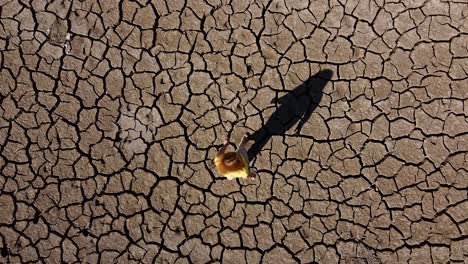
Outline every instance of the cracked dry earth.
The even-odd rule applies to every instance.
[[[338,263],[463,263],[468,256],[468,155],[468,3],[464,1],[411,0],[245,1],[39,1],[0,0],[0,263],[40,262],[45,263]],[[212,160],[227,134],[236,143],[245,132],[253,133],[263,126],[277,107],[271,100],[286,94],[321,70],[333,70],[332,80],[324,87],[322,99],[299,134],[274,135],[251,163],[260,176],[253,180],[227,180],[216,174]]]

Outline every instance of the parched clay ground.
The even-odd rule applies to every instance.
[[[276,263],[463,263],[468,257],[468,77],[468,3],[463,0],[444,1],[430,0],[227,1],[223,0],[187,1],[52,1],[0,0],[0,262],[87,263]],[[236,143],[245,132],[253,133],[262,127],[278,106],[270,102],[324,69],[333,71],[332,80],[324,87],[322,99],[299,135],[290,130],[284,135],[273,136],[251,165],[260,173],[256,180],[227,180],[216,175],[212,161],[226,134]]]

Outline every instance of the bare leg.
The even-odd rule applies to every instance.
[[[248,142],[250,134],[249,133],[245,133],[241,140],[241,141],[238,146],[238,149],[243,148],[245,148],[245,144]]]
[[[261,128],[250,136],[250,140],[254,141],[253,142],[253,143],[248,151],[248,153],[249,157],[253,159],[263,148],[267,143],[272,136],[273,135],[269,132],[268,132],[266,128]]]
[[[240,154],[249,162],[249,160],[247,150],[245,147],[245,146],[249,139],[249,134],[247,133],[242,137],[241,141],[238,146],[236,150],[236,152]]]
[[[218,152],[217,155],[221,155],[224,154],[224,153],[226,149],[229,145],[230,144],[229,139],[230,138],[226,137],[223,143],[223,145]]]
[[[248,142],[250,138],[250,134],[248,133],[246,133],[242,138],[242,139],[237,148],[236,152],[240,154],[246,158],[247,162],[249,162],[248,153],[246,148],[245,147],[246,143]],[[256,178],[258,173],[252,172],[250,174],[249,172],[248,178],[252,180]]]

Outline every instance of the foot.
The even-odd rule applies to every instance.
[[[251,172],[248,176],[249,179],[254,180],[257,176],[257,174],[253,172]]]
[[[229,137],[227,136],[226,136],[223,142],[224,145],[226,145],[230,143],[229,141]]]
[[[249,142],[250,137],[250,133],[245,133],[243,137],[242,136],[241,144],[239,145],[245,144],[248,140]]]

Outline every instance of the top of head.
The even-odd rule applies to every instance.
[[[224,155],[224,159],[223,160],[225,164],[229,166],[230,165],[234,165],[238,159],[237,153],[233,152],[229,152]]]

